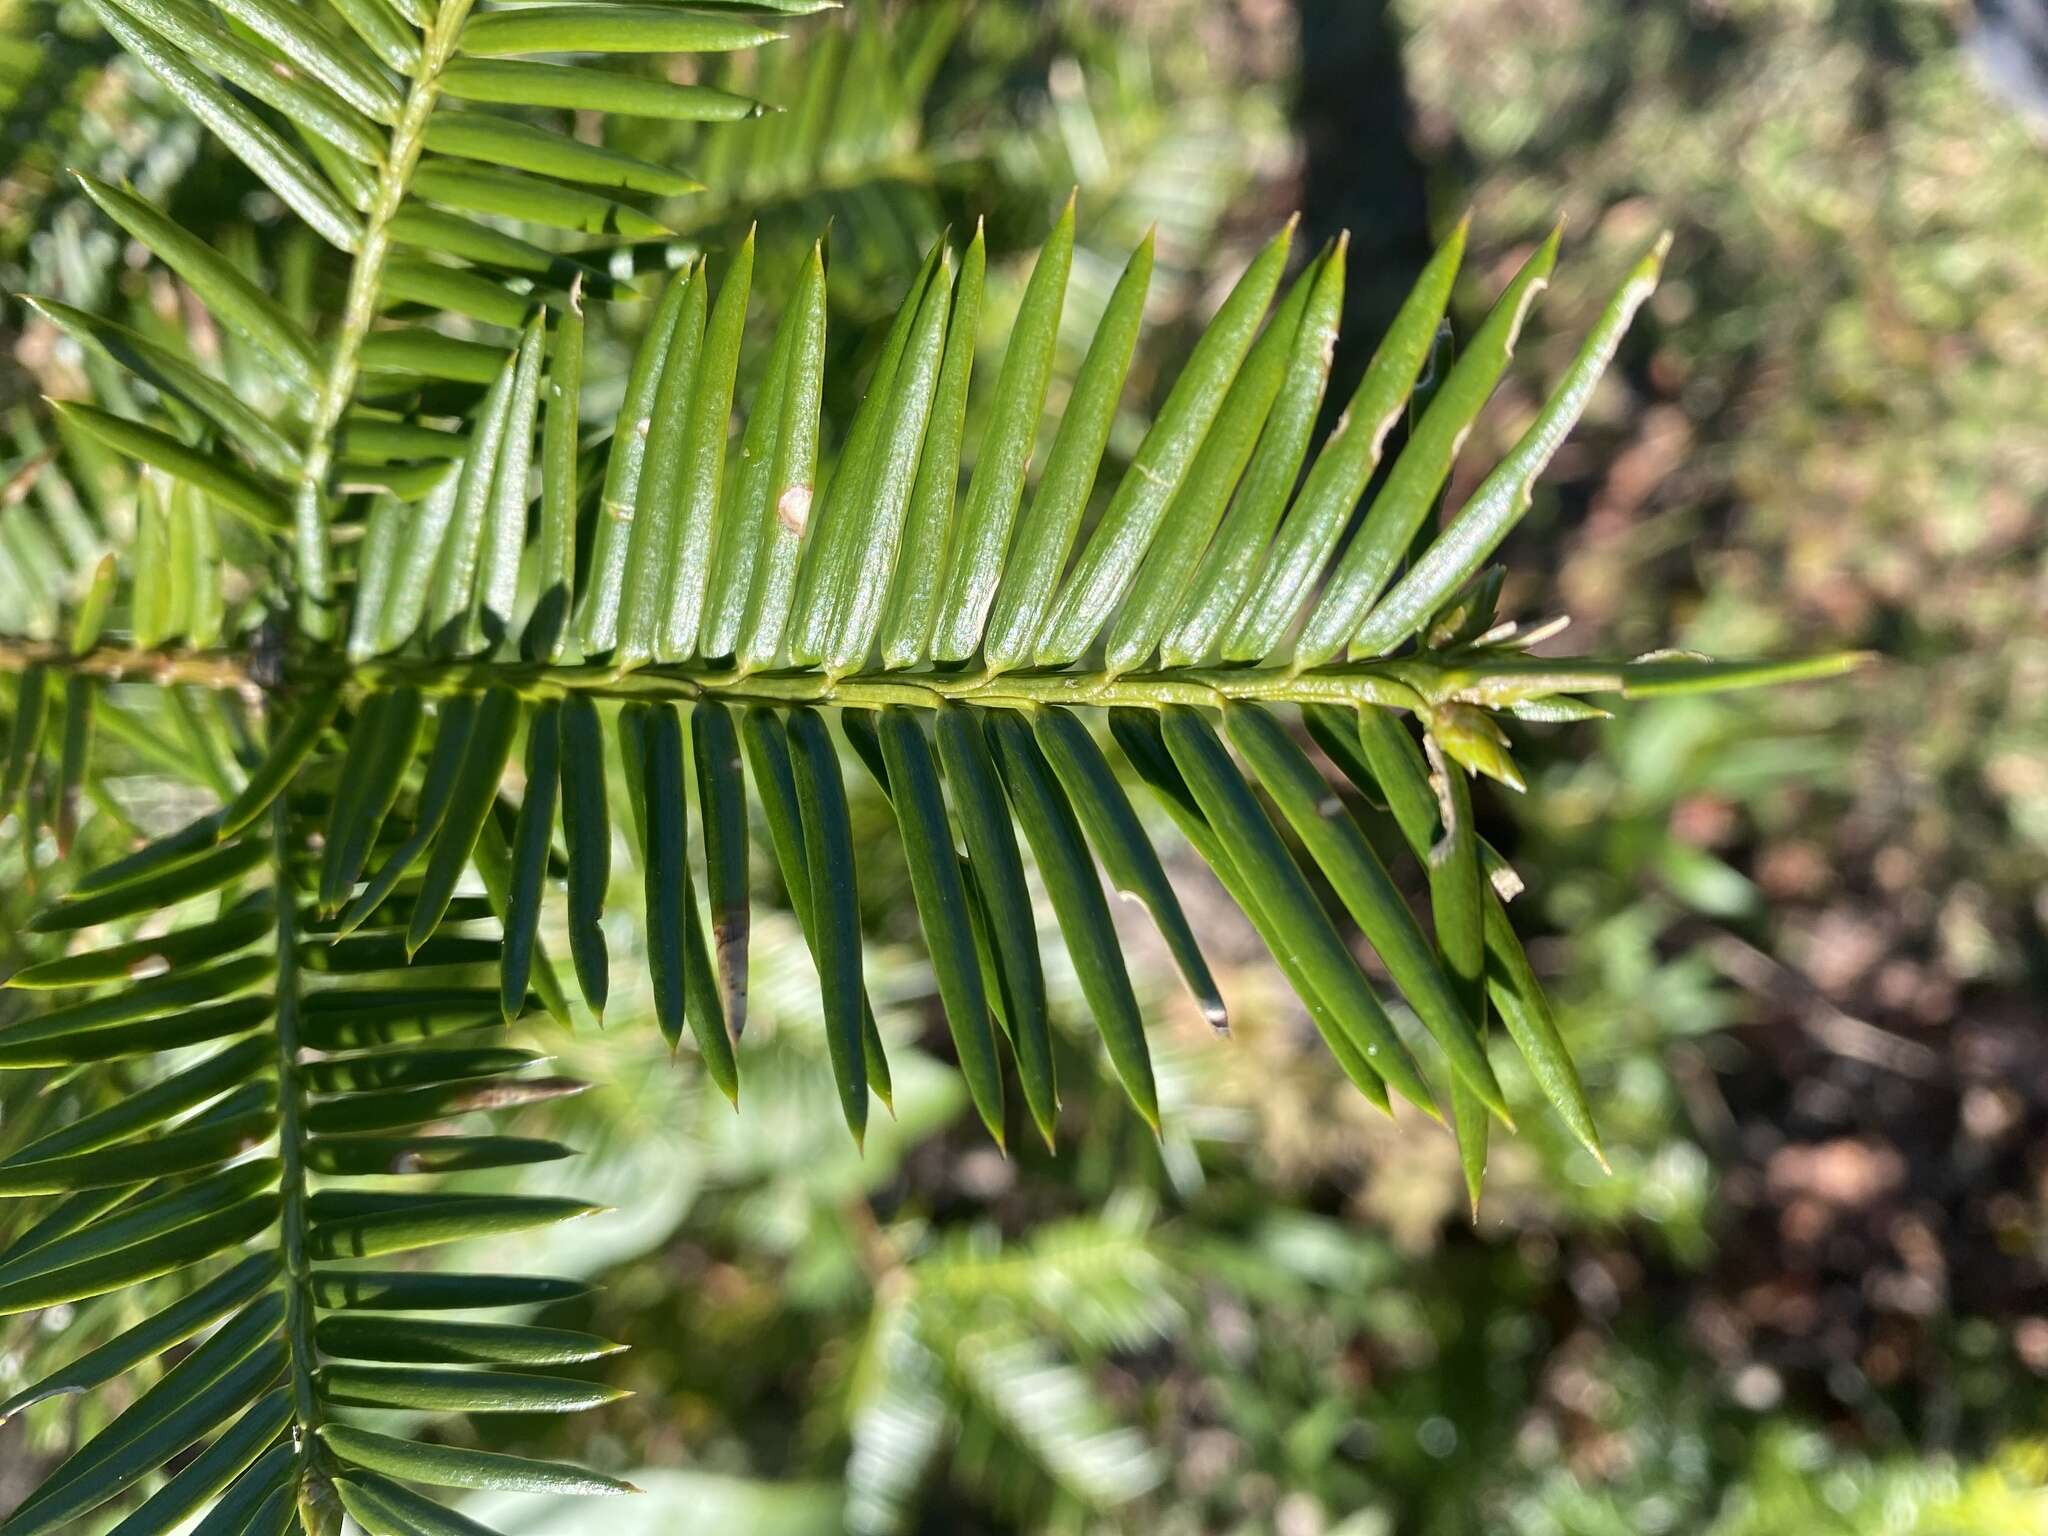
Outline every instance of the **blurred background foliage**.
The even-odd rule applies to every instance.
[[[2048,294],[2048,157],[2023,80],[1962,0],[946,0],[853,8],[724,81],[797,110],[732,126],[620,125],[633,153],[685,166],[712,190],[663,209],[685,242],[722,246],[758,219],[765,302],[826,230],[836,351],[859,354],[937,231],[988,218],[992,361],[1039,239],[1074,185],[1084,213],[1067,323],[1085,338],[1129,243],[1157,223],[1161,269],[1128,421],[1266,232],[1298,205],[1313,236],[1354,231],[1339,400],[1433,241],[1469,206],[1476,214],[1459,315],[1469,323],[1559,210],[1576,247],[1466,459],[1484,467],[1520,430],[1611,277],[1661,224],[1678,232],[1666,279],[1509,551],[1509,612],[1568,611],[1576,651],[1630,654],[1662,639],[1729,654],[1870,645],[1893,659],[1853,680],[1777,693],[1632,705],[1609,723],[1519,728],[1532,793],[1481,812],[1529,884],[1512,910],[1556,996],[1613,1159],[1610,1177],[1537,1116],[1497,1148],[1478,1223],[1466,1220],[1452,1145],[1376,1116],[1347,1093],[1249,931],[1192,859],[1175,871],[1235,1010],[1235,1038],[1212,1042],[1142,924],[1124,935],[1155,1020],[1166,1134],[1148,1136],[1094,1059],[1072,977],[1049,977],[1068,1023],[1061,1156],[989,1148],[949,1067],[931,977],[911,956],[907,878],[888,837],[861,870],[875,1000],[897,1064],[897,1110],[856,1157],[834,1122],[809,962],[788,916],[762,922],[739,1116],[674,1064],[624,996],[607,1031],[547,1041],[564,1071],[605,1086],[525,1113],[535,1128],[588,1149],[562,1176],[616,1208],[494,1261],[602,1277],[603,1291],[550,1317],[633,1345],[598,1368],[637,1396],[584,1422],[519,1421],[493,1445],[626,1470],[649,1494],[602,1511],[504,1499],[475,1512],[517,1536],[853,1532],[1607,1536],[2027,1536],[2048,1531]],[[201,140],[78,14],[34,0],[0,0],[0,280],[159,327],[189,319],[66,190],[66,164],[129,178],[291,289],[305,263],[257,186]],[[14,306],[1,367],[0,601],[24,624],[96,556],[95,530],[159,516],[82,444],[46,444],[38,400],[86,360]],[[75,1427],[61,1402],[11,1425],[0,1507]],[[134,798],[98,807],[81,846],[174,819],[138,740]],[[167,697],[161,738],[200,764],[227,728],[202,701]],[[593,333],[592,409],[634,338]],[[57,548],[10,511],[33,497],[70,536]],[[0,1340],[0,1390],[17,1385],[34,1339]],[[0,912],[14,932],[30,871],[6,870]],[[2022,33],[2034,11],[2015,1],[1983,9]]]

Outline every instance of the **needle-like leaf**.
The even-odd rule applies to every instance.
[[[1654,289],[1669,242],[1666,236],[1640,261],[1608,303],[1537,418],[1423,556],[1363,620],[1348,639],[1352,657],[1382,655],[1426,623],[1429,616],[1478,570],[1530,505],[1533,483],[1585,408],[1635,314]]]
[[[687,810],[681,718],[673,705],[656,705],[638,715],[639,760],[628,767],[639,774],[644,877],[650,961],[657,1018],[666,1037],[675,1045],[687,1019],[711,1077],[730,1100],[737,1104],[737,1067],[704,940],[687,854]]]
[[[538,538],[538,595],[523,641],[524,654],[549,662],[561,661],[570,647],[570,608],[577,576],[577,469],[585,330],[580,287],[572,291],[550,352],[545,387],[542,469],[542,503]]]
[[[211,77],[187,61],[180,51],[104,0],[88,0],[97,20],[131,55],[141,62],[266,185],[314,231],[343,252],[353,252],[361,237],[361,222],[317,169],[284,138]]]
[[[48,696],[49,671],[44,665],[33,665],[23,673],[17,688],[5,766],[0,771],[0,815],[11,811],[20,799],[37,763],[49,713]]]
[[[289,526],[282,494],[254,476],[196,450],[154,428],[78,402],[51,401],[51,407],[58,419],[116,452],[134,458],[200,490],[260,531],[280,532]]]
[[[1317,665],[1338,653],[1386,585],[1431,508],[1471,427],[1505,369],[1529,310],[1550,279],[1562,231],[1555,229],[1509,283],[1434,395],[1351,545],[1343,555],[1305,625],[1295,653],[1297,665]],[[1425,346],[1420,322],[1428,318],[1427,332],[1433,337],[1436,318],[1418,309],[1415,329],[1403,335],[1408,347]],[[1454,269],[1446,258],[1463,240],[1457,237],[1437,258],[1447,285]],[[1393,413],[1373,424],[1376,438],[1383,436]],[[1415,351],[1416,370],[1425,353]]]
[[[37,913],[29,922],[32,932],[64,932],[93,926],[146,911],[160,910],[226,886],[248,874],[268,858],[268,845],[259,838],[248,837],[201,856],[115,888],[62,901]]]
[[[527,6],[472,15],[461,33],[460,52],[471,58],[556,53],[644,53],[725,52],[752,48],[777,40],[784,35],[743,18],[690,12],[657,5],[595,3]]]
[[[597,186],[675,196],[702,190],[701,185],[689,177],[666,167],[510,118],[480,112],[442,112],[430,119],[425,130],[426,148],[439,153]],[[607,75],[605,79],[627,85],[644,83]]]
[[[1196,665],[1214,655],[1227,624],[1252,585],[1293,492],[1323,398],[1334,357],[1344,296],[1348,233],[1320,265],[1308,295],[1286,371],[1262,435],[1228,513],[1187,586],[1171,628],[1160,644],[1160,662],[1167,667]]]
[[[452,97],[476,102],[609,113],[685,122],[725,122],[757,117],[764,110],[760,102],[707,85],[674,83],[669,81],[563,64],[516,62],[459,56],[441,74],[442,89]]]
[[[601,923],[611,871],[611,838],[601,732],[594,704],[583,694],[574,694],[563,702],[560,719],[560,768],[563,828],[568,855],[567,890],[569,947],[579,987],[591,1010],[602,1020],[609,991],[608,951]]]
[[[6,986],[36,990],[67,989],[104,983],[142,981],[176,968],[210,960],[247,947],[272,930],[274,919],[267,905],[238,909],[213,922],[175,930],[154,938],[140,939],[31,964],[6,979]]]
[[[284,371],[287,380],[310,398],[320,370],[316,350],[282,308],[216,251],[133,193],[79,173],[80,186],[103,211],[180,275],[227,326],[270,356]]]
[[[1146,906],[1207,1022],[1218,1032],[1228,1032],[1227,1010],[1158,857],[1100,749],[1073,712],[1048,708],[1033,716],[1037,740],[1082,821],[1111,880],[1122,893]]]
[[[290,63],[323,83],[355,109],[384,124],[397,123],[404,103],[396,88],[372,60],[309,13],[276,0],[213,0],[214,6],[280,52]]]
[[[838,759],[821,715],[811,709],[792,711],[788,726],[791,762],[809,872],[814,945],[826,1017],[827,1041],[843,1113],[857,1144],[865,1138],[868,1087],[862,1053],[862,960],[851,826]]]
[[[799,666],[818,666],[831,651],[851,600],[851,587],[864,550],[860,538],[873,524],[868,498],[877,473],[876,458],[892,447],[885,434],[891,424],[899,375],[914,338],[927,347],[934,345],[917,323],[927,292],[936,284],[944,251],[944,239],[934,244],[913,281],[882,344],[877,362],[848,431],[845,446],[804,546],[792,602],[787,644],[788,658]],[[919,353],[909,353],[909,368],[920,368]]]
[[[365,165],[377,164],[383,150],[382,138],[368,118],[316,78],[300,70],[278,67],[276,59],[214,21],[203,9],[184,0],[116,0],[124,12],[193,59],[272,108],[296,126]]]
[[[321,909],[335,911],[358,879],[372,845],[401,790],[415,751],[423,718],[422,698],[416,689],[404,688],[374,695],[356,712],[342,769],[325,828],[319,894]]]
[[[1333,259],[1327,248],[1310,263],[1273,311],[1262,334],[1245,357],[1181,485],[1161,516],[1156,537],[1145,551],[1128,595],[1105,641],[1105,669],[1118,674],[1143,665],[1153,655],[1180,603],[1188,582],[1262,436],[1268,416],[1297,351],[1318,346],[1318,335],[1302,326],[1309,299]]]
[[[576,614],[586,654],[608,653],[616,645],[621,600],[638,496],[658,395],[668,372],[667,363],[690,292],[693,269],[673,273],[635,353],[626,382],[609,453],[591,547],[590,570]]]
[[[1499,895],[1489,887],[1483,890],[1489,995],[1530,1071],[1569,1130],[1598,1159],[1605,1160],[1581,1082]],[[1354,737],[1405,841],[1425,867],[1439,834],[1439,805],[1429,783],[1428,767],[1412,736],[1388,711],[1361,710]]]
[[[1157,1091],[1142,1022],[1097,874],[1072,809],[1021,715],[1002,710],[990,722],[1002,778],[1045,884],[1070,955],[1114,1069],[1142,1119],[1157,1133],[1160,1127]]]
[[[829,674],[857,671],[866,661],[878,634],[890,576],[898,564],[903,529],[923,447],[924,436],[940,372],[953,279],[951,250],[944,250],[920,300],[901,361],[892,379],[864,486],[855,501],[834,501],[834,526],[848,529],[846,548],[861,555],[841,561],[844,576],[821,581],[817,599],[825,608],[821,660]]]
[[[726,706],[715,700],[698,704],[692,714],[692,739],[715,953],[726,1027],[736,1041],[744,1030],[747,1006],[750,905],[746,798],[738,737]]]
[[[991,595],[980,595],[972,626],[990,670],[1002,670],[1032,662],[1037,634],[1051,605],[1092,489],[1134,353],[1154,263],[1154,238],[1150,231],[1129,260],[1113,292],[1072,389],[1031,502],[1017,528],[1014,545],[996,542],[985,579]],[[948,650],[937,649],[938,660],[954,659]],[[981,635],[982,613],[988,614],[986,636]]]
[[[546,1366],[586,1362],[618,1353],[624,1346],[583,1332],[515,1323],[495,1323],[331,1312],[317,1324],[317,1341],[324,1352],[337,1358],[405,1363]]]
[[[742,737],[774,855],[793,909],[815,961],[818,955],[812,878],[794,769],[786,731],[779,716],[771,708],[749,707],[742,721]],[[864,990],[861,999],[861,1050],[868,1087],[888,1107],[893,1093],[888,1067],[870,1004]]]
[[[274,1255],[256,1254],[242,1260],[214,1280],[85,1353],[71,1363],[19,1391],[0,1404],[0,1423],[39,1401],[62,1395],[82,1393],[173,1347],[233,1310],[246,1305],[273,1282],[278,1268]]]
[[[1046,993],[1036,940],[1033,908],[999,773],[977,720],[964,708],[941,709],[936,730],[940,755],[966,846],[977,900],[985,915],[1001,1018],[1008,1028],[1028,1109],[1048,1148],[1054,1144],[1058,1105]]]
[[[624,558],[615,657],[623,665],[637,665],[655,659],[664,627],[668,551],[674,547],[674,527],[679,516],[686,459],[690,452],[691,408],[703,350],[708,298],[706,264],[700,259],[690,271],[652,406],[644,460],[631,515],[631,531]]]
[[[343,1507],[368,1536],[497,1536],[496,1532],[375,1473],[353,1468],[349,1474],[337,1479],[334,1486]]]
[[[437,832],[408,927],[407,948],[415,953],[437,929],[496,797],[497,787],[510,753],[520,713],[517,697],[505,688],[488,690],[477,709],[475,726],[469,736],[459,772],[455,777],[447,809]]]
[[[898,824],[903,836],[913,891],[961,1069],[980,1118],[1001,1147],[1005,1142],[1002,1078],[967,903],[967,897],[932,749],[914,715],[899,708],[883,713],[879,733]]]
[[[490,1452],[417,1443],[332,1422],[321,1425],[318,1432],[324,1444],[346,1464],[432,1486],[556,1494],[601,1494],[637,1492],[632,1484],[565,1464]]]
[[[517,1016],[524,1007],[530,977],[554,819],[561,746],[558,701],[546,701],[536,707],[528,723],[524,791],[511,850],[512,873],[500,968],[501,1008],[507,1021]]]
[[[1234,864],[1291,953],[1292,962],[1314,977],[1315,990],[1335,1011],[1353,1046],[1388,1084],[1432,1116],[1438,1115],[1435,1100],[1382,1006],[1349,957],[1324,910],[1206,720],[1191,708],[1176,706],[1164,713],[1163,741],[1205,815],[1232,852]]]
[[[340,705],[339,690],[327,688],[313,691],[298,706],[241,792],[221,812],[216,834],[223,842],[233,837],[256,820],[286,788],[316,748]]]
[[[1324,570],[1378,462],[1387,434],[1400,419],[1437,334],[1463,257],[1468,225],[1462,220],[1430,261],[1393,320],[1259,566],[1247,566],[1242,580],[1243,598],[1220,632],[1222,658],[1232,661],[1257,660],[1273,653]],[[1389,509],[1380,520],[1408,527],[1415,491],[1391,500],[1384,490],[1374,503]],[[1406,473],[1421,484],[1433,455],[1426,451]]]
[[[52,299],[24,296],[23,302],[84,345],[115,362],[232,439],[261,473],[282,480],[298,470],[298,452],[287,436],[239,398],[232,389],[181,356],[121,324]]]
[[[1444,836],[1428,857],[1431,896],[1439,951],[1467,1016],[1484,1032],[1486,1013],[1483,881],[1469,784],[1462,766],[1437,753],[1433,777],[1443,806]],[[1487,1155],[1488,1115],[1475,1089],[1461,1078],[1452,1084],[1453,1121],[1468,1195],[1476,1221]]]
[[[1368,1100],[1384,1111],[1391,1109],[1385,1082],[1352,1039],[1336,1004],[1326,999],[1318,984],[1318,971],[1303,958],[1309,952],[1271,917],[1258,889],[1248,882],[1235,856],[1208,819],[1166,747],[1157,718],[1149,711],[1122,709],[1111,712],[1112,731],[1138,774],[1153,788],[1165,809],[1250,921],[1303,1002],[1319,1033],[1346,1075]]]
[[[1005,571],[1005,562],[1049,383],[1074,246],[1075,198],[1072,194],[1040,253],[1026,289],[995,388],[990,418],[950,549],[930,654],[942,663],[968,660],[981,645],[983,630]],[[1149,270],[1150,241],[1142,249]]]
[[[1115,493],[1076,560],[1039,631],[1033,655],[1039,665],[1064,665],[1079,658],[1127,593],[1167,511],[1224,404],[1227,391],[1253,341],[1284,267],[1294,227],[1291,220],[1250,265],[1198,342]]]
[[[764,375],[757,390],[742,439],[731,499],[716,524],[698,652],[709,658],[726,658],[736,652],[758,561],[774,536],[773,513],[775,457],[794,353],[803,316],[801,308],[789,308],[778,322]]]
[[[1470,991],[1440,967],[1388,873],[1354,822],[1338,811],[1327,810],[1328,789],[1310,761],[1271,714],[1257,705],[1232,705],[1225,713],[1227,732],[1378,954],[1396,985],[1445,1052],[1454,1072],[1483,1106],[1506,1116],[1505,1102],[1481,1044],[1479,1015]]]
[[[946,347],[932,403],[887,608],[883,614],[879,638],[885,667],[907,667],[925,659],[935,618],[953,526],[963,428],[972,373],[986,261],[983,229],[979,226],[965,254],[946,323]]]

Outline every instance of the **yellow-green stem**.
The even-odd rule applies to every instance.
[[[336,437],[355,392],[363,344],[378,314],[384,270],[391,246],[390,224],[403,206],[424,145],[427,125],[438,102],[440,75],[452,54],[473,0],[444,0],[424,38],[419,72],[411,84],[378,176],[351,271],[344,309],[309,431],[293,498],[293,522],[301,633],[311,641],[333,640],[339,628],[329,540],[327,481],[333,465]]]
[[[1163,708],[1172,704],[1219,706],[1225,702],[1322,703],[1413,709],[1419,705],[1464,702],[1495,709],[1554,694],[1651,694],[1758,686],[1837,676],[1871,661],[1867,653],[1835,653],[1763,662],[1726,664],[1574,662],[1468,653],[1422,654],[1292,671],[1289,666],[1176,669],[1164,672],[865,672],[836,678],[817,672],[741,672],[707,663],[657,665],[626,671],[604,664],[568,665],[489,658],[457,659],[394,656],[352,664],[337,652],[316,649],[288,660],[281,681],[263,678],[244,652],[146,651],[107,645],[74,656],[59,643],[0,640],[0,674],[35,666],[118,681],[193,685],[259,695],[280,686],[338,685],[365,693],[407,684],[438,696],[503,687],[535,700],[577,693],[603,698],[686,701],[707,697],[758,703],[934,708],[948,702],[1023,708],[1042,706]]]
[[[318,1497],[308,1480],[317,1481],[318,1430],[321,1414],[315,1379],[318,1361],[314,1335],[314,1307],[307,1242],[309,1222],[307,1178],[303,1160],[305,1096],[299,1060],[296,907],[292,878],[285,852],[291,845],[285,797],[280,796],[274,810],[276,938],[277,957],[275,1034],[280,1165],[281,1242],[286,1304],[285,1325],[291,1360],[291,1384],[297,1438],[304,1460],[300,1470],[302,1503],[309,1492]]]

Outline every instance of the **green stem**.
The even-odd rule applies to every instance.
[[[890,672],[831,677],[821,673],[742,672],[704,664],[655,665],[624,672],[609,666],[502,660],[389,657],[353,664],[334,652],[314,651],[288,662],[284,686],[336,685],[369,692],[408,684],[436,696],[506,687],[528,698],[555,698],[578,693],[600,698],[685,701],[713,697],[737,702],[931,708],[950,702],[1025,708],[1043,705],[1161,708],[1174,703],[1214,707],[1230,700],[1408,708],[1459,701],[1493,708],[1554,694],[1619,693],[1636,696],[1769,685],[1841,675],[1873,659],[1866,653],[1837,653],[1750,663],[1550,661],[1527,657],[1460,654],[1404,656],[1293,671],[1289,666],[1177,669],[1166,672]],[[259,696],[271,690],[240,652],[146,651],[107,645],[75,656],[60,644],[0,639],[0,673],[22,672],[33,666],[121,681],[193,685]]]
[[[125,681],[162,685],[185,684],[212,689],[239,691],[253,698],[263,693],[245,654],[220,651],[152,650],[103,645],[75,655],[62,643],[0,637],[0,673],[23,673],[36,666],[58,673],[79,673],[110,682]]]
[[[440,76],[454,50],[473,0],[445,0],[424,38],[419,72],[410,87],[377,181],[351,271],[342,319],[309,429],[299,477],[293,491],[293,520],[301,632],[312,642],[332,641],[338,629],[329,539],[326,483],[334,462],[336,436],[356,388],[363,345],[379,312],[383,274],[391,246],[390,224],[404,204],[425,140],[426,128],[438,102]]]
[[[307,1238],[309,1223],[307,1179],[303,1160],[305,1095],[299,1060],[296,904],[286,850],[291,847],[286,799],[280,795],[273,813],[276,862],[277,959],[275,1036],[281,1173],[281,1234],[286,1292],[286,1326],[297,1436],[306,1462],[301,1475],[302,1504],[310,1492],[317,1503],[319,1494],[313,1461],[317,1454],[320,1405],[315,1383],[318,1362]]]
[[[563,665],[544,662],[393,657],[353,664],[324,650],[298,656],[287,669],[286,686],[337,685],[373,692],[408,684],[434,696],[508,688],[530,699],[582,694],[600,698],[683,701],[712,697],[739,702],[882,707],[893,704],[931,708],[950,702],[1030,708],[1039,705],[1164,707],[1169,704],[1215,705],[1229,700],[1316,701],[1413,708],[1423,700],[1415,688],[1394,675],[1395,663],[1375,662],[1294,673],[1283,667],[1178,671],[1158,674],[1066,671],[1050,673],[867,673],[834,678],[821,673],[745,673],[704,664],[658,665],[623,671],[604,665]],[[242,655],[230,652],[148,651],[106,646],[74,656],[58,645],[0,639],[0,673],[25,671],[31,665],[113,681],[193,685],[259,696],[268,690]]]
[[[509,688],[531,699],[570,695],[651,700],[714,698],[767,705],[843,705],[857,709],[936,709],[947,702],[1025,709],[1046,705],[1164,709],[1169,705],[1219,706],[1237,699],[1274,705],[1352,705],[1406,710],[1458,701],[1498,710],[1523,698],[1613,692],[1635,696],[1761,686],[1839,676],[1871,661],[1867,652],[1849,651],[1742,664],[1617,664],[1613,662],[1552,662],[1515,655],[1408,655],[1310,668],[1180,668],[1171,672],[867,672],[835,679],[818,672],[740,672],[703,664],[649,666],[628,673],[608,667],[393,655],[353,665],[331,651],[310,651],[289,663],[287,686],[342,686],[368,692],[409,684],[430,695]],[[27,672],[32,665],[109,680],[229,688],[253,697],[271,690],[234,651],[138,651],[110,644],[76,655],[54,642],[0,639],[0,672]]]

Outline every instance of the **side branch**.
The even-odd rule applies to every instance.
[[[438,104],[441,74],[450,58],[470,9],[470,0],[444,0],[423,39],[423,59],[391,138],[351,271],[344,308],[291,498],[300,628],[309,639],[326,642],[335,636],[334,589],[328,534],[327,482],[333,467],[336,436],[356,390],[363,346],[376,318],[391,241],[391,224],[403,206],[424,147],[427,124]]]
[[[439,697],[505,687],[530,700],[576,695],[624,700],[689,702],[703,697],[753,703],[932,708],[951,702],[1013,708],[1219,706],[1227,702],[1320,703],[1418,710],[1455,702],[1497,709],[1559,695],[1614,693],[1637,697],[1760,686],[1838,676],[1872,660],[1868,653],[1835,653],[1793,659],[1732,662],[1661,660],[1635,662],[1563,661],[1476,652],[1401,657],[1293,671],[1289,667],[1185,668],[1162,672],[872,672],[835,678],[821,672],[744,672],[703,664],[655,665],[625,671],[605,664],[567,665],[523,661],[389,657],[352,665],[336,653],[316,652],[288,660],[280,688],[334,685],[370,693],[405,685]],[[21,672],[35,666],[112,681],[187,684],[256,696],[272,692],[243,653],[101,647],[72,655],[61,644],[0,639],[0,672]]]

